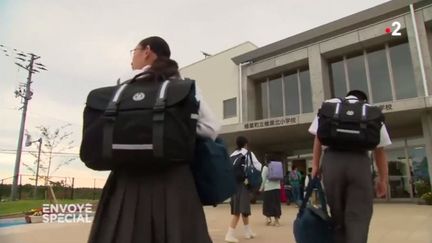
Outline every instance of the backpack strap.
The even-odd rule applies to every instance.
[[[104,112],[105,124],[104,123],[103,133],[102,156],[103,160],[111,161],[112,159],[113,140],[114,124],[116,120],[120,98],[123,92],[129,84],[133,82],[137,79],[142,78],[150,74],[147,72],[143,72],[136,75],[131,79],[126,81],[121,84],[119,84],[107,106]]]
[[[155,104],[153,108],[153,132],[152,136],[153,144],[153,151],[155,158],[162,159],[164,154],[163,140],[164,136],[164,124],[166,104],[166,99],[167,89],[170,82],[169,80],[165,80],[160,87],[158,96],[156,100]]]
[[[324,191],[323,190],[321,183],[320,178],[316,177],[309,181],[309,182],[306,189],[306,194],[302,203],[299,210],[299,213],[302,213],[306,207],[310,197],[312,193],[315,188],[318,190],[319,197],[322,209],[326,214],[327,215],[328,215],[327,204]]]

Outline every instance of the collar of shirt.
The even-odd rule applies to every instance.
[[[152,65],[147,65],[141,69],[138,69],[132,70],[127,73],[123,75],[119,78],[119,82],[121,83],[128,80],[133,78],[135,76],[140,73],[142,73],[149,70],[151,66]]]
[[[359,101],[357,97],[350,95],[351,96],[346,96],[345,99],[348,99],[350,103],[354,103]],[[332,99],[327,100],[324,102],[339,103],[342,101],[338,98],[334,98]]]
[[[231,156],[233,156],[237,155],[241,153],[241,154],[246,155],[248,151],[247,149],[243,148],[242,149],[234,151]]]

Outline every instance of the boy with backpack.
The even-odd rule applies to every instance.
[[[372,173],[370,167],[370,159],[368,151],[373,151],[379,174],[379,179],[376,185],[377,197],[384,197],[387,192],[388,168],[384,147],[392,144],[384,123],[384,117],[379,108],[367,104],[367,95],[359,90],[351,90],[344,99],[332,99],[324,102],[308,131],[315,136],[313,149],[312,178],[322,173],[325,190],[334,223],[334,243],[366,243],[368,238],[368,231],[373,209],[373,196]],[[324,153],[321,160],[322,145],[325,145]],[[320,172],[320,159],[322,164]]]

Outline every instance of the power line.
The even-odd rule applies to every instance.
[[[79,153],[65,152],[52,152],[53,155],[70,155],[79,156]],[[8,149],[0,149],[0,153],[16,153],[17,151],[18,150]],[[36,153],[39,151],[26,150],[22,150],[22,152],[32,153]]]

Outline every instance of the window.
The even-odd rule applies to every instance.
[[[312,90],[309,70],[305,69],[298,69],[272,78],[267,78],[265,81],[258,83],[257,97],[257,118],[262,119],[294,115],[302,113],[306,113],[313,112],[312,97]]]
[[[232,99],[224,100],[223,103],[223,118],[226,119],[234,117],[238,116],[237,115],[237,99],[235,98],[230,98]]]
[[[390,101],[392,100],[392,90],[390,80],[389,72],[385,50],[386,49],[375,51],[367,54],[368,65],[372,92],[373,100],[376,103]]]
[[[341,61],[335,62],[331,64],[331,74],[333,82],[332,81],[333,91],[333,95],[336,97],[343,97],[347,92],[346,80],[345,75],[344,62],[342,59]]]
[[[364,58],[363,54],[359,56],[353,57],[346,60],[349,80],[349,89],[352,90],[361,90],[366,93],[369,98],[367,81],[365,67]]]
[[[393,46],[389,48],[393,74],[396,92],[396,98],[399,99],[411,98],[417,96],[416,84],[415,83],[414,74],[408,42],[400,45]]]
[[[299,91],[298,93],[299,88],[297,76],[297,71],[296,73],[288,75],[284,77],[285,99],[286,104],[285,107],[285,114],[288,115],[293,115],[298,114],[300,113],[299,98]]]
[[[305,71],[300,72],[299,77],[300,75],[300,85],[301,95],[302,113],[306,113],[313,112],[313,108],[312,101],[311,96],[312,98],[312,90],[310,77],[309,70],[305,70]]]
[[[269,80],[268,86],[269,90],[269,99],[270,113],[270,117],[279,117],[283,116],[283,97],[282,82],[282,78],[276,78],[278,79]]]
[[[268,118],[269,115],[268,110],[269,112],[268,105],[268,87],[267,82],[262,82],[261,84],[260,82],[261,98],[261,108],[262,114],[261,118]]]
[[[364,50],[362,54],[354,56],[344,56],[330,62],[330,73],[333,96],[338,97],[342,97],[350,90],[356,89],[361,90],[369,96],[369,100],[374,103],[386,102],[399,99],[413,98],[417,96],[417,90],[408,42],[390,46],[386,44],[378,48],[371,50]]]

